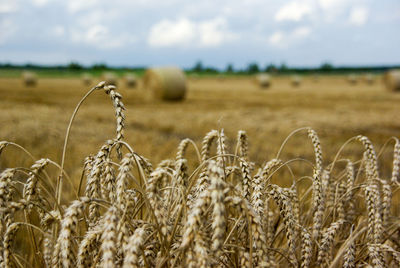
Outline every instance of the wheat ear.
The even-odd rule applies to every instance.
[[[53,256],[53,266],[71,267],[74,263],[73,242],[74,236],[76,232],[76,228],[78,224],[78,218],[83,212],[85,205],[89,202],[89,198],[82,198],[81,200],[77,200],[73,201],[71,205],[67,209],[64,217],[61,222],[61,229],[58,237]]]
[[[125,108],[122,101],[121,102],[122,96],[117,92],[116,91],[116,87],[112,85],[106,85],[105,87],[104,85],[104,90],[107,95],[109,95],[113,103],[115,110],[115,114],[117,123],[116,130],[117,135],[116,139],[117,141],[121,141],[123,139],[124,135],[124,126],[125,116],[124,112]],[[116,148],[119,158],[122,158],[121,145],[120,143],[117,143]]]
[[[116,207],[112,206],[108,210],[105,216],[104,223],[104,228],[103,232],[101,236],[101,246],[100,246],[102,254],[101,267],[112,268],[115,266],[116,251],[117,225],[119,220]]]
[[[140,267],[139,261],[139,257],[143,250],[143,245],[145,241],[145,237],[146,231],[142,228],[137,228],[134,233],[129,239],[129,241],[127,245],[124,249],[124,253],[125,257],[123,265],[123,268],[138,267]]]

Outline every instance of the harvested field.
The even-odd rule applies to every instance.
[[[18,143],[29,150],[36,162],[12,143],[0,142],[0,178],[2,233],[3,237],[1,263],[7,266],[30,262],[35,267],[43,266],[84,267],[93,262],[105,267],[176,266],[207,267],[211,265],[222,267],[256,266],[303,267],[365,264],[395,267],[399,264],[398,239],[400,142],[397,138],[400,132],[398,107],[399,95],[385,91],[382,84],[350,86],[342,77],[321,77],[317,86],[310,78],[303,78],[302,88],[292,88],[289,78],[275,77],[271,90],[263,91],[248,78],[229,78],[222,83],[216,78],[204,78],[189,82],[188,98],[182,103],[166,103],[154,100],[145,90],[131,91],[123,87],[119,90],[123,97],[112,87],[101,85],[82,104],[72,127],[66,152],[65,175],[58,176],[57,164],[51,161],[60,162],[65,132],[74,107],[89,89],[82,88],[80,79],[44,79],[36,89],[24,88],[19,80],[3,78],[0,84],[1,116],[0,139]],[[124,136],[128,144],[123,144],[124,159],[117,158],[120,142]],[[117,119],[117,134],[115,128],[114,108]],[[121,97],[128,111],[123,110]],[[197,146],[191,147],[192,139]]]
[[[349,85],[343,77],[321,77],[319,83],[313,83],[311,77],[303,79],[302,87],[293,89],[288,78],[273,77],[273,84],[268,91],[263,91],[248,78],[231,78],[222,83],[216,78],[200,78],[193,81],[188,79],[188,90],[187,99],[180,103],[166,103],[155,100],[144,90],[131,91],[122,84],[118,89],[124,97],[124,103],[127,108],[126,135],[128,142],[134,145],[137,152],[151,159],[156,163],[163,159],[171,157],[172,151],[182,138],[188,137],[198,142],[211,129],[224,129],[228,137],[235,137],[238,130],[244,129],[251,138],[250,153],[256,160],[263,160],[273,156],[286,136],[296,128],[310,126],[319,133],[326,154],[331,157],[343,142],[355,135],[362,134],[368,136],[379,149],[390,136],[398,136],[400,132],[399,94],[385,91],[383,83],[376,83],[370,86],[360,84],[356,86]],[[80,79],[53,79],[43,78],[36,88],[25,88],[20,79],[0,78],[0,121],[2,126],[8,126],[0,128],[0,137],[4,140],[14,141],[30,149],[37,157],[47,156],[53,159],[60,159],[61,150],[68,121],[76,104],[87,90]],[[111,126],[114,119],[110,101],[100,94],[93,94],[81,108],[72,129],[66,169],[73,170],[89,152],[93,152],[115,131]],[[304,141],[300,138],[292,141],[287,151],[287,158],[310,152],[308,145],[301,145]],[[13,164],[11,159],[0,158],[1,163]]]

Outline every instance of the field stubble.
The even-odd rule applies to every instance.
[[[380,82],[370,85],[360,83],[355,86],[348,85],[344,77],[337,77],[323,77],[316,83],[306,79],[300,87],[295,88],[291,87],[289,78],[274,78],[270,89],[260,90],[251,79],[241,78],[232,78],[221,81],[216,78],[190,79],[187,99],[183,102],[171,103],[152,100],[150,94],[142,89],[128,89],[122,84],[119,90],[124,97],[124,103],[127,108],[126,134],[127,142],[133,145],[136,151],[157,163],[163,159],[170,158],[181,139],[188,137],[197,142],[211,129],[224,129],[228,137],[234,137],[239,130],[244,129],[251,138],[249,150],[255,162],[259,163],[274,156],[286,136],[296,128],[307,126],[317,130],[329,161],[342,143],[351,137],[360,134],[368,136],[379,149],[392,136],[397,136],[400,132],[400,114],[399,109],[400,95],[386,92]],[[0,85],[0,136],[4,140],[14,141],[29,149],[36,156],[60,159],[65,130],[70,116],[76,104],[85,92],[86,88],[79,79],[41,79],[36,87],[25,87],[19,79],[10,79],[2,78]],[[66,162],[67,169],[73,176],[80,175],[80,165],[88,152],[93,152],[115,131],[111,126],[113,118],[113,111],[109,101],[98,93],[87,100],[80,110],[72,129]],[[290,159],[297,156],[311,157],[312,153],[303,137],[291,139],[284,153]],[[22,164],[14,161],[13,157],[0,158],[0,165],[6,166]],[[228,141],[233,145],[233,140]]]

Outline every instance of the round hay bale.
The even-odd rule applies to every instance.
[[[312,81],[316,83],[317,82],[319,82],[320,78],[321,77],[317,74],[314,74],[312,77]]]
[[[182,70],[176,67],[161,67],[157,68],[152,68],[147,70],[144,76],[143,80],[145,88],[153,92],[154,97],[159,99],[171,101],[176,101],[184,99],[187,90],[185,74]]]
[[[363,79],[367,84],[372,85],[375,81],[375,77],[371,74],[367,74],[363,77],[365,78]]]
[[[268,88],[271,84],[271,79],[269,74],[263,73],[255,76],[255,81],[258,86],[262,88]]]
[[[347,82],[352,85],[356,85],[358,81],[357,77],[355,76],[357,75],[351,74],[347,76]]]
[[[85,86],[87,86],[91,84],[92,82],[92,77],[89,73],[85,73],[83,74],[82,75],[82,81]]]
[[[25,86],[36,86],[37,82],[37,77],[35,73],[30,71],[25,71],[23,72],[22,73],[22,79]]]
[[[301,82],[301,80],[302,80],[300,76],[296,75],[293,75],[291,78],[291,84],[293,87],[297,87],[300,86]]]
[[[138,82],[138,80],[135,74],[131,73],[129,73],[124,76],[125,83],[127,87],[133,88],[137,86]]]
[[[400,91],[400,70],[388,70],[384,75],[384,82],[387,89],[391,91]]]
[[[117,86],[117,84],[118,80],[116,75],[114,74],[116,73],[110,72],[104,72],[102,76],[102,80],[106,82],[106,84],[111,85]]]

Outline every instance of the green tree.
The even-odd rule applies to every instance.
[[[248,66],[247,70],[249,74],[251,74],[258,73],[259,71],[259,67],[257,63],[250,63]]]
[[[80,64],[76,62],[72,62],[68,64],[67,68],[71,70],[79,70],[83,69],[83,66]]]
[[[265,72],[269,72],[274,73],[277,71],[277,67],[273,64],[270,64],[266,66],[265,71]]]
[[[226,68],[226,72],[229,73],[233,73],[234,71],[233,64],[229,63]]]
[[[102,69],[104,69],[102,70],[107,69],[107,65],[104,63],[97,63],[95,64],[90,68],[98,70],[100,69],[100,70]]]
[[[195,72],[202,72],[204,70],[203,65],[201,61],[197,61],[195,65],[192,70]]]
[[[320,69],[326,71],[331,70],[333,69],[333,65],[331,64],[332,63],[327,62],[323,63],[320,67]]]
[[[284,72],[288,71],[288,67],[287,67],[286,63],[282,62],[284,63],[281,63],[279,70],[282,72]]]

